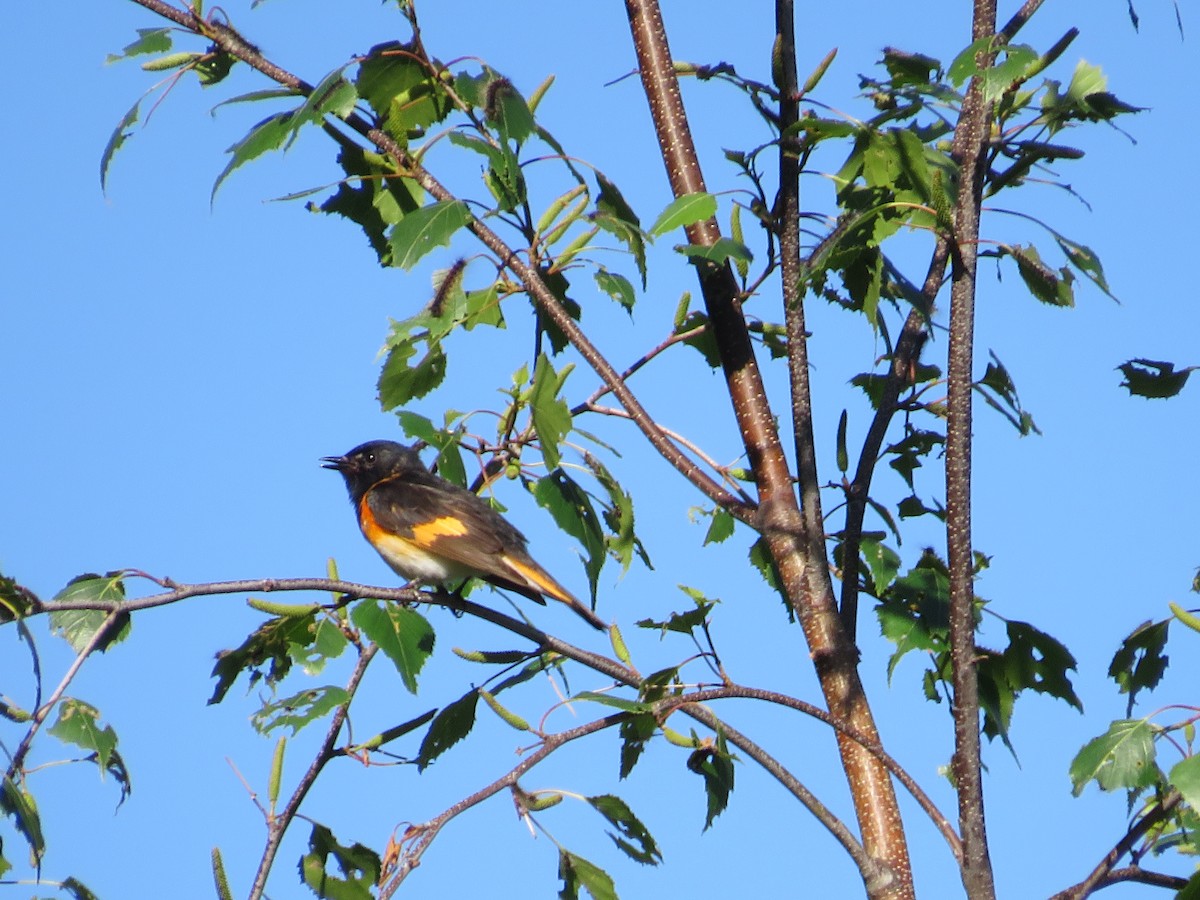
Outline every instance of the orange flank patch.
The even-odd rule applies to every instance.
[[[443,516],[413,527],[412,530],[414,542],[421,546],[429,546],[439,537],[467,535],[468,531],[466,524],[461,520],[451,516]]]
[[[565,589],[560,586],[543,570],[538,566],[522,562],[506,555],[502,557],[504,564],[513,571],[520,574],[530,586],[548,596],[565,603],[574,604],[575,600]]]

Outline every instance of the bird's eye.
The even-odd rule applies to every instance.
[[[369,452],[365,455],[365,459],[367,463],[373,463],[376,461],[376,457],[373,452]]]

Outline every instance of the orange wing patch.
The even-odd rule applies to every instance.
[[[444,516],[412,527],[413,541],[421,546],[430,546],[439,537],[445,537],[462,536],[468,534],[468,528],[465,522],[453,516]]]

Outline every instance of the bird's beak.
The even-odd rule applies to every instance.
[[[347,461],[344,456],[332,456],[321,458],[322,467],[331,470],[343,471]]]

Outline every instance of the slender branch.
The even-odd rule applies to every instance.
[[[794,141],[782,138],[779,150],[779,194],[774,215],[779,236],[783,309],[788,343],[788,362],[793,438],[800,494],[799,531],[791,541],[773,541],[772,555],[782,574],[797,568],[789,597],[800,616],[829,708],[840,721],[848,722],[873,744],[878,744],[877,731],[858,676],[853,635],[838,615],[826,554],[813,423],[812,390],[808,355],[801,258],[800,162]],[[893,786],[879,759],[868,752],[865,744],[848,739],[839,731],[838,741],[865,847],[893,877],[866,885],[870,897],[908,898],[914,896],[907,842]],[[778,124],[782,134],[799,120],[799,88],[797,72],[793,0],[775,0],[776,44],[774,58],[780,91]]]
[[[93,631],[70,665],[57,686],[46,701],[40,704],[32,714],[30,726],[12,756],[6,775],[6,779],[15,779],[21,771],[26,757],[31,749],[33,740],[52,710],[62,697],[87,658],[96,650],[105,639],[111,636],[111,630],[117,621],[123,614],[123,610],[111,608],[101,625]],[[81,604],[74,608],[83,608]]]
[[[876,757],[910,793],[938,829],[958,862],[962,862],[962,844],[949,821],[907,771],[876,741],[869,738],[850,725],[832,716],[826,711],[807,702],[781,693],[732,684],[723,687],[698,690],[678,699],[677,703],[699,703],[728,698],[754,699],[790,708],[822,722],[859,744]]]
[[[975,900],[993,900],[995,888],[987,841],[983,794],[973,579],[974,565],[971,525],[972,417],[974,331],[979,220],[986,167],[984,157],[992,116],[991,104],[985,100],[982,76],[974,76],[968,88],[954,135],[952,154],[959,167],[959,188],[955,205],[949,335],[946,452],[945,456],[947,557],[949,570],[949,639],[952,667],[955,749],[952,766],[959,804],[959,829],[965,849],[961,876],[968,896]],[[978,40],[995,33],[996,0],[974,0],[972,38]],[[991,66],[995,54],[983,52],[977,61],[981,68]]]
[[[902,389],[912,381],[911,371],[927,338],[925,324],[928,313],[941,286],[949,256],[949,242],[944,238],[938,238],[921,292],[926,308],[910,310],[894,348],[879,402],[863,443],[853,480],[848,487],[846,518],[843,531],[842,584],[840,610],[846,629],[853,639],[857,632],[858,588],[861,540],[872,479],[879,461],[880,451],[893,417],[899,408],[898,402]]]
[[[541,746],[503,776],[457,802],[432,819],[409,830],[415,836],[406,850],[402,851],[395,869],[384,875],[389,877],[380,894],[380,900],[388,900],[396,891],[408,875],[419,865],[421,858],[444,827],[456,817],[507,788],[515,787],[519,778],[563,745],[580,738],[619,724],[628,718],[629,713],[617,713],[562,732],[544,736]]]
[[[705,707],[689,702],[681,709],[690,716],[720,734],[758,763],[806,807],[811,814],[837,839],[858,868],[861,878],[871,894],[895,883],[894,873],[886,865],[869,854],[841,820],[826,807],[785,767],[756,743],[730,726]]]
[[[999,34],[1006,43],[1011,41],[1043,4],[1046,0],[1025,0],[1021,7],[1010,19],[1000,31]]]
[[[1133,823],[1126,833],[1100,861],[1083,881],[1054,895],[1050,900],[1083,900],[1099,889],[1121,881],[1142,880],[1130,874],[1130,869],[1142,872],[1137,866],[1119,870],[1114,869],[1116,863],[1132,850],[1137,843],[1151,830],[1167,819],[1182,802],[1182,797],[1178,791],[1172,789],[1166,793],[1158,803]],[[1124,873],[1117,878],[1117,872]],[[1183,884],[1171,886],[1179,888]]]
[[[378,645],[371,645],[361,653],[346,686],[348,699],[335,710],[323,741],[308,769],[300,780],[285,806],[278,815],[268,817],[267,840],[248,900],[258,900],[264,895],[267,881],[277,853],[289,826],[298,814],[300,806],[326,764],[337,755],[334,749],[339,735],[348,715],[350,705],[371,661],[378,651]]]

